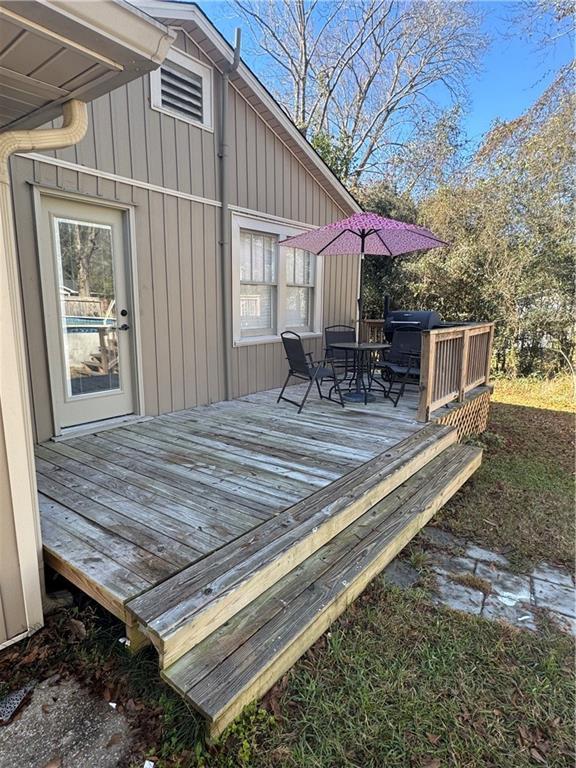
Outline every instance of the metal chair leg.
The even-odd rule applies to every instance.
[[[312,387],[316,380],[316,376],[314,376],[310,381],[309,385],[307,389],[304,397],[298,409],[298,414],[300,414],[305,404],[310,392]]]
[[[280,393],[277,399],[277,404],[283,397],[284,393],[292,374],[291,370],[288,374]]]
[[[335,389],[337,393],[339,398],[340,404],[344,409],[345,405],[339,383],[337,379],[335,379],[334,382],[333,389]]]

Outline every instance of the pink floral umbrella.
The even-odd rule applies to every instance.
[[[368,255],[392,257],[417,251],[430,249],[447,245],[430,231],[422,227],[370,213],[357,213],[350,217],[302,234],[294,236],[280,242],[281,246],[301,248],[317,255]],[[362,317],[362,296],[359,300],[360,317]]]

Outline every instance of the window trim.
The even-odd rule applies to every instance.
[[[232,302],[233,340],[233,347],[248,346],[266,343],[281,343],[280,332],[286,329],[285,322],[286,287],[287,287],[284,249],[279,250],[277,266],[277,281],[276,334],[265,336],[245,336],[241,335],[240,305],[240,230],[245,229],[277,236],[279,240],[308,231],[312,228],[305,225],[297,226],[289,224],[278,218],[259,218],[231,213]],[[312,330],[299,333],[304,338],[322,338],[323,298],[323,256],[315,256],[315,273],[313,319]]]
[[[202,82],[202,93],[204,121],[196,120],[168,107],[164,106],[162,102],[162,92],[161,73],[162,65],[150,73],[150,105],[153,110],[169,115],[174,118],[213,133],[213,73],[211,68],[202,62],[178,49],[171,48],[166,57],[165,62],[171,62],[187,70],[201,78]]]

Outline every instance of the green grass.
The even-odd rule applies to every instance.
[[[437,766],[496,766],[521,768],[536,765],[533,749],[551,766],[573,766],[571,754],[572,736],[573,687],[568,670],[571,665],[571,641],[555,634],[539,637],[482,620],[432,607],[423,593],[386,587],[378,580],[333,628],[329,637],[305,656],[292,674],[278,704],[284,716],[277,726],[253,741],[251,766],[262,768],[277,766],[292,768],[379,767],[393,768]],[[210,765],[226,765],[217,758]]]
[[[494,399],[498,402],[516,405],[520,405],[548,410],[569,412],[574,413],[576,409],[576,394],[574,384],[570,376],[564,375],[549,379],[545,379],[537,377],[517,378],[501,378],[496,380],[495,393]]]
[[[250,705],[214,748],[203,745],[201,721],[177,695],[159,681],[157,655],[148,648],[133,658],[118,642],[123,626],[82,597],[79,608],[50,617],[47,627],[24,643],[0,653],[0,678],[14,688],[33,677],[40,679],[55,673],[77,676],[97,695],[112,699],[131,721],[136,735],[129,768],[141,768],[146,755],[160,768],[449,768],[570,768],[574,767],[574,706],[573,642],[542,618],[542,631],[536,634],[434,606],[423,589],[399,591],[378,578],[265,698],[263,705]],[[503,549],[517,564],[542,560],[573,563],[572,461],[571,444],[573,424],[561,388],[532,382],[498,383],[482,469],[441,513],[440,524],[479,543]],[[427,552],[415,546],[410,557],[415,567],[426,568]],[[87,638],[80,641],[69,620],[78,618],[86,626]]]
[[[485,450],[483,466],[436,518],[436,523],[458,535],[471,538],[477,543],[505,552],[520,570],[544,560],[572,567],[574,560],[574,417],[570,410],[570,382],[566,379],[547,381],[531,379],[514,381],[502,380],[496,382],[488,432],[480,438]]]
[[[227,732],[219,746],[208,748],[202,744],[200,719],[158,677],[157,657],[149,650],[132,657],[118,642],[123,625],[92,606],[55,615],[44,629],[25,643],[0,653],[0,676],[16,687],[35,676],[38,680],[56,673],[76,676],[96,695],[118,702],[118,709],[129,718],[136,734],[130,766],[141,768],[145,757],[153,758],[158,768],[421,768],[452,766],[460,768],[528,768],[541,763],[553,768],[573,767],[572,745],[574,698],[572,641],[549,625],[536,635],[431,605],[424,590],[400,591],[377,579],[266,698],[265,707],[253,704]],[[81,620],[87,629],[87,638],[79,642],[69,623],[71,617]]]

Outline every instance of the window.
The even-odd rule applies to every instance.
[[[161,67],[150,74],[151,90],[151,106],[155,109],[210,130],[212,129],[212,73],[210,68],[179,50],[172,49]]]
[[[313,327],[314,265],[315,255],[301,249],[285,248],[286,277],[286,307],[285,322],[286,328],[298,331],[311,331]]]
[[[280,247],[280,242],[290,235],[301,233],[302,229],[274,219],[262,220],[234,213],[232,217],[232,250],[234,343],[240,345],[279,340],[280,333],[285,330],[293,330],[301,334],[321,335],[321,309],[322,258],[300,249]]]
[[[240,327],[242,336],[272,335],[276,333],[277,282],[277,260],[278,244],[276,236],[241,229],[240,236]]]

